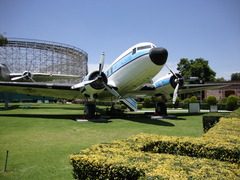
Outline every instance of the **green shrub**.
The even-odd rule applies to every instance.
[[[183,100],[184,105],[185,104],[189,104],[190,102],[190,98],[187,98]]]
[[[144,100],[143,107],[148,108],[150,108],[154,106],[151,98],[149,97],[145,97]]]
[[[137,107],[140,111],[143,107],[143,104],[139,103],[138,102]]]
[[[161,140],[147,144],[141,149],[146,152],[165,153],[177,155],[180,155],[192,157],[203,158],[214,159],[223,161],[227,161],[236,163],[240,163],[240,158],[239,160],[240,154],[240,150],[236,148],[230,149],[226,147],[221,146],[217,147],[207,144],[196,139],[196,140],[191,142],[187,141],[178,140],[173,138],[171,141],[167,141]]]
[[[209,96],[208,95],[207,100],[208,105],[212,106],[210,105],[216,105],[217,104],[217,100],[215,96]]]
[[[138,169],[134,167],[130,167],[122,165],[118,165],[118,163],[107,163],[106,161],[102,161],[100,156],[100,158],[96,157],[98,156],[91,157],[79,156],[74,156],[76,157],[71,157],[71,163],[73,166],[74,170],[73,175],[75,179],[80,179],[78,180],[87,179],[114,179],[118,180],[127,179],[131,179],[136,180],[140,178],[138,177],[144,176],[144,175],[143,171],[139,170]]]
[[[2,35],[0,33],[0,46],[4,46],[4,45],[8,44],[8,39]]]
[[[190,99],[190,103],[197,103],[198,101],[196,96],[192,96]]]
[[[169,154],[164,154],[144,152],[140,150],[143,144],[145,144],[150,141],[155,141],[161,136],[144,134],[140,134],[126,140],[116,141],[110,144],[105,144],[95,145],[90,148],[83,151],[79,154],[70,157],[73,168],[74,179],[207,179],[237,179],[240,175],[239,168],[239,164],[206,159],[207,158],[193,158],[186,156],[173,155]],[[177,137],[166,137],[168,139],[175,138]],[[191,141],[191,138],[187,139]]]
[[[238,97],[233,95],[232,95],[228,97],[227,100],[226,105],[227,103],[227,109],[232,111],[236,109],[237,109],[238,105]]]
[[[220,122],[218,123],[205,134],[201,137],[197,138],[153,135],[149,134],[140,134],[132,137],[126,140],[116,141],[109,144],[105,144],[95,145],[88,149],[84,150],[79,154],[71,155],[70,159],[73,167],[73,174],[75,179],[238,179],[240,176],[239,166],[240,162],[240,133],[239,129],[240,125],[240,121],[239,116],[232,118],[221,118]]]
[[[179,138],[179,137],[151,136],[146,135],[141,141],[143,142],[142,147],[142,151],[148,151],[158,153],[165,153],[183,155],[193,157],[202,157],[211,159],[215,159],[223,161],[227,161],[236,163],[240,163],[240,141],[239,139],[240,133],[239,129],[240,125],[240,119],[236,118],[221,118],[219,123],[209,130],[203,137],[199,138],[191,138],[185,137]],[[145,145],[144,142],[148,142]]]

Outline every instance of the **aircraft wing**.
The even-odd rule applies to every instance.
[[[182,94],[195,92],[207,90],[217,89],[225,87],[231,85],[228,83],[208,83],[204,84],[184,84],[184,86],[179,89],[179,94]]]
[[[164,96],[170,99],[171,99],[171,97],[170,95],[174,93],[174,87],[167,83],[165,85],[164,82],[161,86],[157,87],[152,84],[146,84],[136,91],[131,94],[134,95],[134,94],[138,97],[150,96],[161,95],[166,95]],[[231,83],[208,83],[204,84],[185,84],[180,87],[179,86],[178,94],[183,94],[197,92],[207,90],[216,89],[224,87],[231,85]]]
[[[71,89],[71,86],[73,85],[60,84],[44,83],[20,82],[0,82],[0,92],[7,92],[23,94],[38,96],[42,96],[58,98],[71,99],[84,98],[83,94],[78,90],[80,89]]]
[[[76,79],[80,79],[80,76],[75,75],[59,74],[43,73],[29,73],[31,74],[31,78],[35,81],[40,82],[50,81],[57,80],[61,80]],[[26,80],[21,80],[24,78],[20,78],[21,77],[25,76],[24,75],[23,73],[11,73],[9,74],[10,78],[11,79],[18,78],[19,76],[19,79],[19,80],[24,81]]]

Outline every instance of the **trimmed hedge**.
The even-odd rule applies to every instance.
[[[81,154],[71,155],[70,159],[73,166],[73,175],[75,179],[132,179],[134,180],[139,178],[145,176],[145,174],[143,170],[135,166],[130,164],[125,156],[127,154],[131,154],[132,151],[126,146],[121,143],[113,143],[111,144],[103,144],[92,146],[92,147],[81,152]]]
[[[202,117],[203,129],[205,133],[217,123],[218,123],[221,117],[222,116],[204,116]]]
[[[74,171],[73,175],[75,179],[81,179],[79,180],[86,179],[131,179],[136,180],[134,179],[139,179],[139,177],[144,176],[144,172],[134,167],[130,167],[125,165],[119,165],[118,166],[119,162],[115,163],[109,163],[108,164],[106,160],[97,160],[97,162],[96,163],[93,159],[97,159],[97,156],[93,157],[90,156],[86,158],[87,157],[81,156],[76,156],[73,158],[71,158],[73,167],[74,167]],[[98,158],[101,159],[101,158],[102,157]]]
[[[182,156],[167,154],[152,153],[140,151],[139,149],[141,143],[137,142],[135,147],[133,138],[123,141],[116,141],[111,144],[107,144],[95,145],[88,149],[83,151],[79,154],[70,157],[73,168],[74,179],[190,179],[236,179],[240,177],[239,164],[206,159],[207,158],[194,158],[186,156]],[[141,136],[146,136],[142,134]]]
[[[161,136],[148,135],[144,135],[141,141],[147,143],[143,145],[142,150],[147,151],[158,153],[166,153],[193,157],[213,159],[232,162],[236,163],[240,163],[240,139],[239,141],[240,133],[239,129],[240,125],[240,120],[237,118],[221,118],[220,122],[207,133],[202,137],[198,138],[180,137],[182,138],[177,137]]]
[[[229,148],[222,146],[216,147],[204,142],[203,143],[201,139],[197,139],[190,141],[192,142],[176,139],[178,138],[174,138],[169,141],[159,139],[158,141],[149,143],[145,145],[142,149],[144,151],[148,152],[161,153],[165,153],[179,155],[194,157],[200,158],[217,159],[215,160],[227,161],[236,163],[240,163],[240,149],[236,148],[229,149]]]
[[[112,143],[96,145],[83,151],[79,154],[71,155],[70,159],[73,167],[73,174],[75,179],[240,179],[240,173],[239,169],[240,161],[240,129],[240,118],[221,118],[220,122],[201,137],[197,138],[185,137],[175,137],[146,134],[140,134],[126,140],[116,141]]]

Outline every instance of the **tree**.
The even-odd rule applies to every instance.
[[[240,73],[232,73],[231,76],[231,81],[240,81]]]
[[[216,77],[215,82],[223,82],[227,81],[223,78],[225,77],[219,77],[221,78],[217,78]]]
[[[6,45],[8,42],[7,38],[6,38],[2,35],[0,33],[0,46]]]
[[[177,64],[177,70],[185,77],[183,78],[189,79],[191,76],[191,70],[190,72],[191,67],[189,66],[191,66],[190,61],[186,58],[182,58],[181,60],[180,58],[180,63]]]
[[[200,80],[205,81],[214,81],[216,73],[209,67],[208,62],[209,61],[202,59],[204,58],[198,58],[194,60],[190,60],[186,58],[182,58],[178,64],[176,65],[178,66],[177,68],[185,79],[189,79],[191,77],[199,77]]]

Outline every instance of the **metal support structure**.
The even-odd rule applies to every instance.
[[[28,39],[24,39],[8,38],[8,43],[0,46],[0,63],[6,64],[11,72],[21,73],[25,71],[40,73],[64,74],[71,75],[77,75],[81,77],[85,76],[87,73],[87,68],[88,54],[82,50],[73,46],[68,45],[59,43],[44,41]],[[76,83],[80,81],[75,79],[76,80],[55,80],[55,82],[68,83]]]

